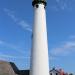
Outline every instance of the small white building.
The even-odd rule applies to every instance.
[[[60,72],[54,68],[51,70],[50,71],[50,75],[60,75]]]

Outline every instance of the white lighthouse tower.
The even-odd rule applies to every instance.
[[[46,7],[45,9],[46,5],[46,0],[33,0],[32,4],[34,9],[34,22],[33,29],[32,44],[31,59],[30,71],[30,75],[49,75],[49,68],[48,53],[48,47],[47,36],[46,21],[46,12],[45,11]]]

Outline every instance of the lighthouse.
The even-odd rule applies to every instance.
[[[32,4],[34,12],[34,19],[33,28],[32,43],[31,58],[30,71],[30,75],[49,75],[49,68],[48,53],[48,48],[47,35],[46,20],[46,7],[47,3],[46,0],[33,0]]]

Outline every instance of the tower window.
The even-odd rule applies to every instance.
[[[55,74],[58,75],[58,73]]]
[[[40,6],[37,4],[36,7],[37,8]]]
[[[52,73],[49,74],[52,75]]]

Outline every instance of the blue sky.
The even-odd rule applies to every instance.
[[[19,69],[29,69],[30,63],[30,59],[31,41],[32,30],[33,20],[33,8],[31,4],[32,2],[32,0],[0,0],[0,60],[3,60],[15,62]],[[49,60],[50,68],[54,67],[58,68],[62,68],[63,69],[67,72],[75,72],[75,54],[75,0],[48,0],[47,9],[46,7],[47,15],[47,20],[48,38],[49,56]]]

